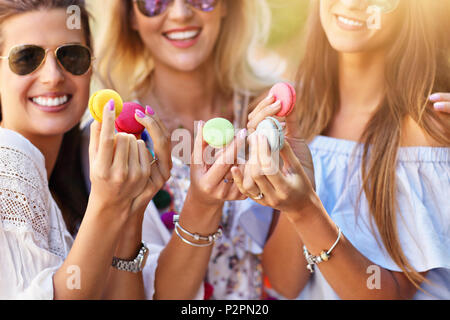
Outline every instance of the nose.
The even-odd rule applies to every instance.
[[[174,0],[172,4],[168,9],[169,10],[168,17],[173,20],[176,21],[184,21],[192,17],[193,13],[192,9],[185,0]]]
[[[64,81],[65,77],[64,76],[64,72],[61,68],[57,61],[55,56],[52,52],[48,52],[45,60],[39,71],[39,80],[43,83],[51,86],[55,86],[60,83]]]
[[[368,4],[367,0],[340,0],[348,9],[353,10],[362,10],[366,9]]]

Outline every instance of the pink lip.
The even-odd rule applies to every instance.
[[[199,40],[201,33],[201,28],[197,27],[188,27],[184,28],[172,29],[163,33],[164,38],[176,48],[185,49],[189,48],[195,45]],[[167,37],[168,32],[169,33],[176,32],[183,32],[190,31],[193,30],[198,30],[200,31],[197,36],[191,39],[183,40],[172,40]]]

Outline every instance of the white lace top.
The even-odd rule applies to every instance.
[[[71,236],[66,227],[61,213],[49,190],[44,155],[26,139],[16,132],[0,128],[0,299],[53,299],[53,274],[61,265],[68,253],[73,241]]]

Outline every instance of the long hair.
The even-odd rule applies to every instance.
[[[450,90],[450,39],[444,30],[450,30],[448,15],[450,11],[450,0],[431,1],[427,0],[401,0],[398,9],[402,20],[395,40],[390,46],[386,56],[385,73],[385,98],[369,121],[359,141],[364,145],[361,165],[362,181],[362,189],[368,202],[372,224],[375,223],[381,237],[382,243],[393,260],[418,289],[425,278],[415,271],[402,251],[397,231],[396,168],[398,150],[401,146],[402,129],[407,118],[412,118],[428,136],[443,146],[450,146],[450,116],[436,113],[427,98],[434,92],[446,92]],[[298,105],[301,120],[300,127],[303,136],[309,140],[323,133],[330,124],[339,106],[338,54],[331,46],[321,25],[319,1],[313,0],[311,4],[310,13],[305,41],[306,50],[297,75]]]
[[[65,134],[63,140],[56,164],[49,180],[49,188],[62,213],[68,229],[73,235],[76,231],[77,225],[80,223],[86,210],[88,197],[82,174],[80,144],[81,146],[81,133],[79,124]],[[3,23],[8,18],[25,13],[40,10],[60,9],[67,10],[70,6],[75,5],[80,8],[80,16],[82,28],[84,33],[87,46],[91,48],[92,44],[89,22],[89,15],[86,9],[84,0],[0,0],[0,34]],[[3,49],[3,41],[0,35],[0,48]],[[1,104],[0,107],[0,120],[2,119],[1,114]]]
[[[226,94],[238,89],[243,89],[257,95],[274,81],[256,74],[249,60],[254,48],[267,40],[270,29],[270,11],[265,0],[227,0],[227,15],[224,19],[219,37],[214,51],[215,69],[220,89]],[[106,87],[116,89],[125,99],[135,99],[134,93],[146,85],[153,68],[153,60],[137,31],[132,29],[131,18],[132,0],[110,0],[104,9],[107,14],[105,18],[106,22],[100,26],[98,41],[99,62],[97,69],[101,84]]]

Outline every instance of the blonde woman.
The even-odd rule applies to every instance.
[[[445,31],[449,29],[450,1],[404,0],[376,1],[377,5],[383,4],[382,29],[369,29],[366,24],[369,1],[312,0],[306,44],[308,49],[298,72],[298,112],[286,119],[289,138],[307,138],[312,155],[311,161],[306,146],[300,162],[293,154],[289,145],[281,152],[286,166],[276,174],[264,174],[271,164],[267,141],[262,137],[254,136],[251,141],[253,165],[243,173],[237,168],[231,169],[236,182],[243,194],[264,194],[261,204],[269,205],[281,211],[280,219],[264,250],[264,266],[274,288],[286,297],[308,299],[448,299],[450,295],[450,234],[450,204],[448,194],[450,187],[450,115],[436,113],[431,102],[445,98],[444,93],[428,99],[432,92],[448,92],[450,88],[450,41]],[[261,103],[249,117],[249,130],[273,112],[266,106],[273,102],[269,99]],[[243,186],[244,174],[254,180],[252,185]],[[308,177],[313,162],[315,173],[315,182]]]
[[[232,121],[237,129],[245,127],[249,105],[254,98],[262,94],[273,81],[261,80],[250,67],[249,57],[253,44],[264,39],[270,21],[262,14],[267,11],[263,0],[220,0],[129,1],[112,0],[108,15],[111,19],[105,27],[108,33],[101,37],[100,74],[104,86],[118,90],[126,99],[134,99],[147,106],[148,113],[159,113],[165,125],[171,133],[180,128],[189,134],[184,156],[190,160],[195,121],[221,117]],[[230,201],[245,199],[231,180],[230,165],[215,162],[212,167],[192,166],[182,162],[178,154],[173,157],[172,177],[167,184],[166,191],[173,196],[171,206],[164,205],[158,214],[152,202],[145,219],[143,230],[151,252],[144,277],[148,295],[156,299],[191,299],[195,298],[236,299],[257,299],[261,297],[262,279],[260,257],[271,219],[271,209],[252,208],[254,203]],[[172,234],[161,221],[160,214],[165,218],[170,210],[180,215],[179,226]],[[209,241],[196,239],[188,234],[196,234],[207,236],[217,234],[220,225],[224,234],[211,246]],[[244,130],[225,152],[236,158],[235,146],[243,143],[245,136]],[[256,210],[266,212],[266,215],[256,215]]]

